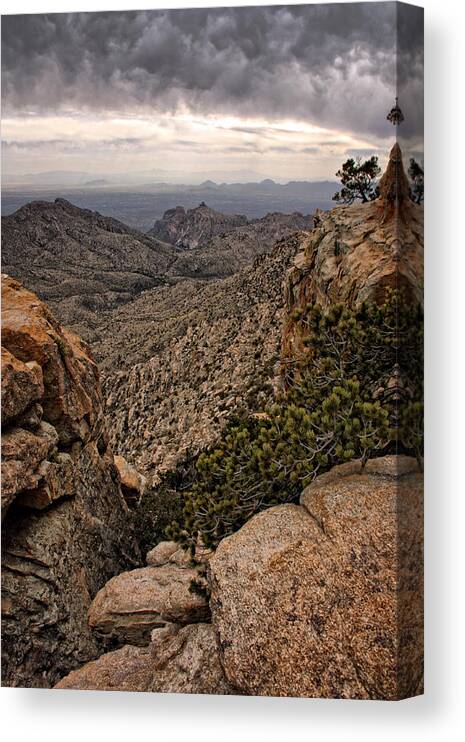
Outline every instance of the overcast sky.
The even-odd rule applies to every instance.
[[[406,115],[403,133],[414,140],[419,137],[421,110],[413,103],[421,101],[423,65],[422,36],[417,17],[404,17],[401,32],[406,40],[400,65],[396,63],[396,3],[289,6],[15,16],[2,17],[3,171],[8,182],[17,174],[53,170],[78,170],[99,174],[151,170],[186,174],[186,183],[200,171],[231,172],[248,169],[280,180],[330,178],[348,153],[378,154],[383,158],[394,140],[394,129],[385,119],[396,93],[396,70],[402,70],[404,99],[400,101]]]

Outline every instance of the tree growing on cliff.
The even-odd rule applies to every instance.
[[[424,196],[424,169],[414,158],[410,158],[410,164],[408,172],[411,182],[411,187],[410,194],[413,201],[418,204],[422,203]]]
[[[349,158],[335,174],[341,181],[342,189],[334,194],[333,199],[339,203],[347,204],[351,204],[358,199],[365,203],[373,200],[378,197],[377,179],[381,171],[378,161],[378,157],[374,156],[362,162],[361,158]]]

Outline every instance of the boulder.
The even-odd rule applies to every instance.
[[[149,643],[153,629],[162,627],[168,622],[186,624],[202,621],[209,617],[209,609],[206,598],[190,590],[192,581],[200,579],[196,568],[180,567],[174,563],[158,567],[148,567],[132,570],[118,575],[109,581],[99,592],[94,599],[88,613],[89,625],[98,637],[107,644],[114,645],[128,643],[143,646]]]
[[[183,567],[192,567],[193,562],[199,566],[206,564],[213,552],[200,545],[196,547],[194,558],[192,558],[191,553],[180,547],[178,543],[169,541],[161,542],[147,553],[146,558],[146,562],[148,566],[161,566],[167,564],[174,564]]]
[[[79,339],[61,328],[45,305],[13,279],[4,276],[2,284],[2,401],[5,406],[2,422],[2,679],[5,686],[50,687],[67,672],[98,655],[98,644],[87,623],[87,611],[93,597],[111,576],[127,568],[138,566],[140,559],[128,509],[123,499],[103,417],[103,406],[96,365]]]
[[[165,565],[169,562],[171,557],[179,550],[179,544],[171,541],[163,541],[158,544],[146,554],[146,562],[148,566],[156,567]]]
[[[251,695],[333,697],[394,700],[422,692],[422,476],[414,460],[401,457],[387,457],[369,462],[363,472],[358,462],[337,467],[317,480],[303,492],[301,504],[276,506],[253,517],[241,530],[221,542],[209,563],[212,619],[218,634],[222,661],[229,682]]]
[[[114,460],[120,479],[122,493],[128,505],[132,506],[137,505],[145,491],[147,479],[128,463],[124,457],[115,454]]]
[[[126,645],[119,649],[105,654],[95,660],[87,663],[79,669],[73,671],[57,683],[55,688],[62,689],[85,690],[101,690],[135,692],[145,692],[149,690],[153,672],[151,664],[150,648],[146,647],[142,648],[130,645]]]
[[[108,653],[72,672],[55,686],[61,689],[97,690],[146,691],[163,693],[230,694],[236,692],[226,680],[219,658],[214,629],[208,624],[199,623],[182,628],[170,626],[166,631],[162,629],[155,632],[158,638],[148,647],[136,647],[129,645]]]

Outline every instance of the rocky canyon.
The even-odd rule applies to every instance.
[[[62,200],[32,203],[3,220],[2,335],[2,668],[4,685],[67,689],[321,697],[395,700],[422,693],[422,474],[416,449],[398,438],[381,446],[366,460],[349,456],[332,468],[323,459],[318,474],[304,485],[288,500],[260,510],[211,548],[199,537],[188,552],[178,542],[158,533],[150,545],[140,537],[137,523],[148,502],[179,508],[188,496],[201,454],[210,454],[238,419],[250,435],[287,394],[287,369],[316,352],[304,320],[313,306],[327,313],[339,305],[360,312],[368,301],[375,312],[393,292],[400,292],[415,316],[422,304],[423,244],[422,207],[411,200],[399,146],[394,145],[375,200],[308,215],[271,213],[261,219],[221,214],[202,203],[196,209],[172,208],[146,234]],[[376,387],[369,412],[386,399],[397,408],[417,405],[417,378],[400,356]],[[220,500],[211,511],[222,517]]]

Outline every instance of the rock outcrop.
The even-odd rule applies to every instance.
[[[216,235],[225,233],[238,227],[247,224],[247,217],[240,215],[226,215],[208,207],[204,202],[197,207],[187,211],[181,206],[167,210],[161,220],[156,221],[153,228],[147,233],[151,236],[169,243],[181,249],[189,249],[206,245]]]
[[[380,182],[380,197],[369,204],[355,204],[337,207],[327,212],[316,212],[315,227],[305,238],[289,272],[286,285],[286,310],[287,317],[283,338],[283,358],[293,357],[303,351],[298,323],[294,318],[296,310],[305,311],[306,306],[316,303],[327,309],[331,303],[341,302],[353,307],[367,300],[380,301],[388,288],[402,289],[408,299],[420,304],[423,300],[423,207],[409,199],[407,180],[403,168],[400,148],[396,143],[391,151],[387,169]]]
[[[102,396],[96,366],[84,344],[75,336],[61,327],[44,304],[12,278],[4,277],[2,284],[2,400],[4,404],[2,424],[2,656],[3,684],[47,687],[82,662],[97,656],[97,644],[87,625],[87,608],[96,593],[112,575],[139,563],[139,553],[134,539],[128,510],[122,496],[104,421]]]
[[[130,506],[135,506],[139,502],[145,491],[147,482],[146,478],[132,466],[128,463],[124,457],[115,455],[114,460],[120,479],[123,496],[126,502]]]
[[[214,631],[211,625],[200,623],[182,628],[171,626],[155,631],[156,638],[149,646],[144,648],[127,645],[120,649],[109,653],[73,672],[59,682],[56,687],[62,689],[91,690],[110,690],[152,692],[231,695],[237,692],[226,680],[220,661]]]
[[[341,466],[318,478],[303,493],[300,505],[279,505],[253,517],[239,532],[222,541],[209,563],[213,625],[218,633],[223,666],[228,680],[247,694],[260,695],[398,699],[421,692],[422,622],[422,477],[414,460],[403,457],[387,457],[369,462],[363,472],[357,462]]]
[[[169,563],[162,566],[141,568],[120,574],[111,579],[98,593],[91,604],[88,615],[89,625],[100,639],[109,647],[128,643],[143,646],[148,644],[153,630],[162,627],[167,623],[174,623],[183,625],[207,620],[210,614],[208,603],[204,597],[190,590],[192,581],[198,579],[198,573],[195,568]]]

